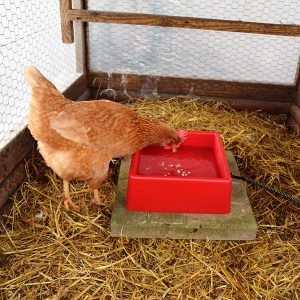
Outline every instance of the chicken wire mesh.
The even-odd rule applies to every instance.
[[[0,149],[4,147],[16,134],[26,126],[30,90],[23,78],[24,69],[26,65],[33,64],[39,68],[61,91],[70,85],[79,75],[76,71],[75,48],[74,44],[69,45],[61,43],[60,13],[59,8],[59,1],[36,0],[0,0],[0,113]]]
[[[127,72],[155,75],[163,75],[245,81],[267,82],[293,85],[300,51],[300,38],[198,30],[109,24],[88,23],[88,57],[90,71]],[[24,83],[23,74],[25,65],[34,63],[61,91],[77,78],[74,44],[66,45],[61,42],[59,1],[9,0],[0,0],[0,149],[10,141],[26,124],[26,117],[28,109],[29,87]],[[156,1],[138,0],[132,1],[126,0],[108,1],[88,0],[87,7],[95,10],[149,13],[233,20],[279,23],[300,24],[300,7],[296,0],[246,1],[241,0],[229,1],[184,1],[172,0]]]
[[[273,36],[266,36],[254,34],[247,34],[226,32],[152,27],[127,25],[99,24],[91,23],[88,28],[89,46],[89,68],[93,71],[124,72],[171,76],[192,77],[210,79],[261,82],[284,84],[293,84],[297,67],[300,47],[300,38]]]
[[[90,70],[96,71],[140,73],[144,74],[203,78],[208,79],[214,79],[289,84],[294,83],[300,51],[300,37],[293,37],[275,36],[229,32],[173,28],[93,23],[88,23],[89,66]],[[134,1],[122,0],[112,2],[107,0],[103,1],[88,0],[88,8],[95,10],[148,13],[220,19],[278,23],[300,24],[300,8],[297,4],[297,0],[283,1],[274,0],[270,1],[259,0],[253,1],[216,1],[182,1],[174,0],[154,1],[138,0]]]

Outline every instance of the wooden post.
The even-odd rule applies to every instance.
[[[298,125],[299,127],[300,123],[300,109],[294,102],[291,106],[290,111],[291,115]]]
[[[298,65],[296,74],[295,85],[296,89],[295,94],[295,103],[300,109],[300,57],[299,55]]]
[[[79,74],[80,73],[86,74],[87,61],[86,44],[86,37],[85,24],[82,22],[76,22],[73,24],[74,28],[75,52],[76,58],[76,70]],[[73,8],[76,9],[83,9],[84,7],[84,0],[73,0]]]
[[[74,38],[73,21],[70,21],[68,15],[72,8],[72,0],[60,0],[60,7],[61,23],[62,37],[62,41],[65,43],[72,43],[74,42]]]
[[[299,56],[298,65],[298,66],[295,78],[294,95],[294,103],[291,105],[290,110],[290,115],[288,121],[288,126],[292,129],[296,131],[298,134],[300,131],[300,58]]]

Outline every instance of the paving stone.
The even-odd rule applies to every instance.
[[[257,226],[247,195],[245,185],[241,180],[233,180],[232,188],[231,211],[229,214],[190,214],[168,213],[144,212],[130,211],[126,209],[126,201],[127,185],[130,162],[130,158],[127,158],[122,161],[112,216],[111,225],[112,235],[116,237],[122,236],[132,238],[160,238],[183,239],[199,239],[222,240],[251,240],[256,238]],[[237,164],[231,152],[226,152],[228,162],[230,170],[233,174],[239,175]]]

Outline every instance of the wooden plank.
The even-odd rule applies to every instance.
[[[91,22],[114,23],[121,24],[144,25],[153,26],[172,27],[196,29],[209,30],[223,31],[238,32],[251,33],[272,35],[293,36],[300,36],[300,26],[291,24],[275,24],[251,22],[235,21],[211,19],[188,17],[162,15],[158,15],[135,13],[113,12],[86,10],[74,9],[67,12],[67,20],[72,21]]]
[[[69,20],[68,15],[69,12],[72,7],[72,0],[60,0],[60,11],[61,21],[62,41],[65,43],[73,43],[74,41],[74,37],[73,22]]]
[[[8,220],[10,213],[11,210],[13,206],[13,201],[6,201],[2,207],[1,206],[0,204],[0,226],[1,224],[1,223],[6,224],[7,219]]]
[[[296,90],[295,93],[295,103],[299,108],[300,106],[300,86],[298,85]]]
[[[34,140],[31,135],[28,129],[26,128],[20,132],[15,138],[0,151],[0,183],[2,183],[5,179],[13,170],[19,162],[21,162],[26,155],[30,152],[34,144]]]
[[[263,112],[274,114],[288,114],[290,109],[290,103],[276,101],[278,102],[260,100],[238,99],[223,99],[221,100],[227,103],[232,107],[238,110],[248,110],[255,111],[259,110]]]
[[[291,115],[298,125],[300,125],[300,109],[296,104],[292,104],[290,110]]]
[[[300,58],[299,56],[298,63],[295,79],[296,92],[295,95],[295,102],[298,106],[299,108],[300,106]]]
[[[90,89],[86,89],[78,98],[77,100],[81,101],[90,100],[91,98],[90,93]]]
[[[183,95],[192,94],[196,96],[206,96],[243,99],[260,100],[276,102],[286,102],[291,103],[294,99],[294,86],[290,85],[283,85],[245,82],[239,82],[216,80],[188,78],[160,76],[154,76],[131,74],[127,74],[113,73],[110,80],[105,72],[97,72],[88,75],[88,86],[91,87],[98,88],[99,86],[103,89],[107,88],[109,82],[111,89],[120,90],[124,89],[124,77],[126,80],[126,89],[129,91],[140,91],[144,89],[156,89],[158,93]]]
[[[73,24],[74,28],[74,36],[75,46],[76,66],[76,71],[79,73],[86,73],[86,65],[87,61],[86,56],[86,41],[85,26],[87,25],[81,22],[76,22]],[[76,9],[83,9],[84,7],[84,0],[73,0],[73,8]]]
[[[295,134],[299,135],[300,131],[300,127],[293,117],[294,116],[290,116],[288,120],[287,124],[290,130],[292,130]]]
[[[288,121],[288,125],[293,127],[293,125],[296,129],[296,127],[299,128],[299,125],[298,124],[293,117],[294,116],[290,116],[289,120]]]
[[[228,104],[232,107],[238,110],[245,110],[245,109],[253,111],[260,110],[264,112],[275,114],[288,114],[290,109],[290,103],[284,102],[276,102],[259,100],[239,99],[234,99],[218,97],[217,100],[221,101]],[[119,102],[128,101],[129,98],[128,95],[133,98],[143,98],[140,92],[134,91],[127,91],[127,95],[121,90],[114,90],[115,92],[114,96],[106,94],[104,90],[99,90],[95,88],[91,88],[91,99],[99,99],[103,98]],[[156,97],[159,97],[160,100],[164,100],[173,97],[178,96],[178,94],[170,94],[158,93]],[[200,96],[201,101],[207,100],[211,99],[214,100],[217,98],[211,97],[206,97]],[[197,98],[195,95],[190,98]],[[101,96],[99,95],[103,92]]]
[[[295,76],[295,83],[294,98],[294,102],[300,109],[300,58],[299,56],[297,70]],[[299,126],[300,126],[290,112],[290,115],[287,123],[289,127],[290,128],[298,134],[299,134]],[[294,111],[293,113],[295,113],[295,107],[294,109],[293,107]],[[292,110],[292,105],[291,108]]]
[[[68,87],[63,93],[64,96],[69,99],[73,100],[77,100],[81,95],[87,88],[87,76],[84,74],[83,74]]]
[[[0,208],[5,204],[7,200],[10,196],[18,187],[24,180],[26,178],[25,169],[25,164],[22,160],[5,179],[1,184],[0,182]]]

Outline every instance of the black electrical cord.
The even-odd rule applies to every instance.
[[[274,193],[282,197],[283,198],[288,200],[298,205],[300,205],[300,200],[288,194],[277,189],[272,186],[261,182],[251,178],[247,176],[240,176],[231,174],[232,179],[233,178],[242,180],[255,185],[261,187]]]

